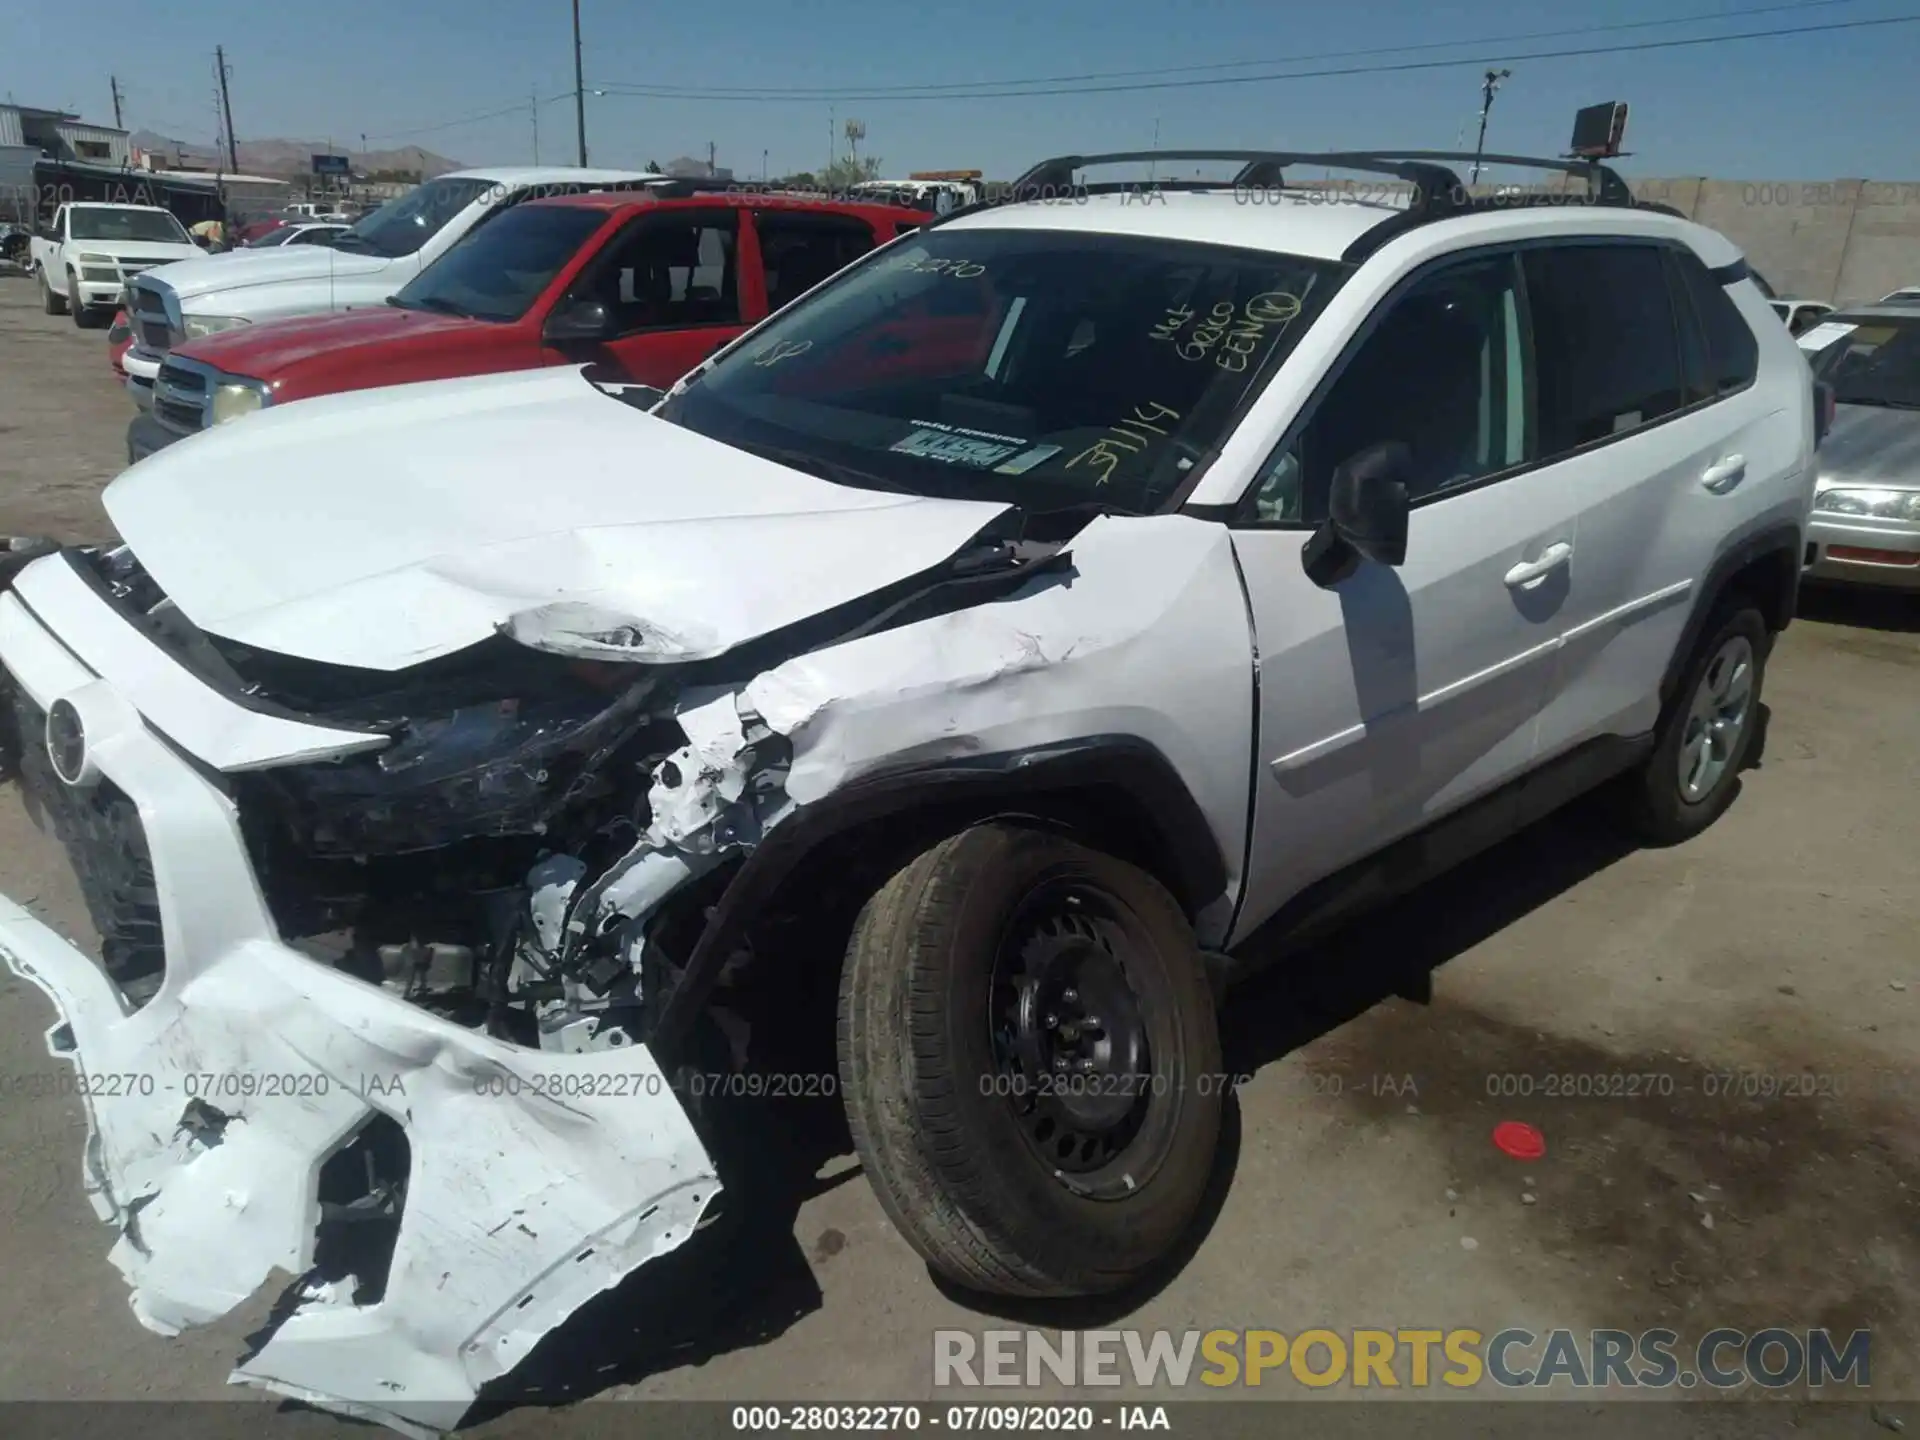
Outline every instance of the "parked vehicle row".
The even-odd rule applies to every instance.
[[[1592,205],[1477,201],[1458,178],[1469,155],[1159,155],[1247,168],[1156,199],[1075,175],[1149,155],[1070,156],[1037,165],[1013,193],[1084,197],[966,207],[880,244],[885,213],[772,216],[626,179],[508,206],[458,184],[355,227],[364,245],[185,265],[138,279],[136,327],[170,377],[198,342],[234,347],[204,377],[203,431],[132,466],[104,494],[119,546],[15,549],[0,561],[0,661],[21,780],[74,855],[106,970],[16,904],[0,904],[0,953],[57,1005],[65,1055],[90,1073],[153,1075],[151,1089],[87,1091],[89,1192],[123,1233],[116,1255],[154,1329],[205,1323],[313,1253],[313,1195],[392,1225],[399,1255],[377,1296],[318,1271],[235,1376],[389,1424],[441,1426],[589,1298],[687,1241],[740,1182],[690,1074],[750,1074],[812,1038],[832,1048],[852,1139],[887,1216],[936,1273],[971,1290],[1025,1297],[1111,1293],[1164,1265],[1203,1206],[1224,1116],[1217,997],[1264,955],[1468,857],[1575,796],[1601,787],[1633,834],[1681,842],[1733,804],[1758,743],[1768,654],[1794,614],[1827,408],[1805,359],[1726,237],[1635,201],[1604,164],[1534,161],[1585,178]],[[516,370],[266,403],[349,330],[379,321],[422,366],[520,325]],[[1334,166],[1402,181],[1419,200],[1241,205],[1238,180]],[[662,396],[592,366],[548,363],[567,335],[612,353],[624,323],[686,370]],[[329,260],[375,314],[270,325]],[[181,1109],[181,1069],[328,1079]],[[753,986],[837,996],[836,1017],[806,1037],[806,1004],[748,1004]],[[320,935],[349,937],[338,967],[298,947]]]
[[[379,304],[266,324],[239,324],[168,348],[158,368],[152,410],[135,418],[128,431],[129,460],[137,460],[185,436],[271,405],[341,391],[563,364],[591,364],[606,376],[663,389],[738,334],[867,252],[925,219],[896,207],[811,201],[765,206],[746,196],[661,185],[525,201],[494,214]],[[260,314],[324,301],[320,286],[294,279],[257,283],[234,296]],[[192,294],[193,278],[169,272],[140,287],[150,316],[161,303],[150,296]],[[354,242],[335,240],[333,253],[354,258]],[[234,273],[224,264],[207,271],[217,279]]]
[[[660,178],[636,172],[557,168],[459,172],[431,180],[375,211],[323,246],[282,246],[263,251],[246,249],[173,267],[163,276],[144,277],[128,291],[136,341],[124,360],[135,402],[150,409],[160,363],[175,345],[239,326],[382,304],[484,219],[545,190],[572,191],[640,186]]]

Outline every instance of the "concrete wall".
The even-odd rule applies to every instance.
[[[1853,179],[1825,181],[1740,181],[1690,177],[1631,181],[1637,197],[1667,204],[1728,236],[1781,295],[1847,304],[1874,300],[1899,287],[1920,284],[1920,183]]]

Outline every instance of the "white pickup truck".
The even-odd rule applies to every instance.
[[[49,225],[30,240],[30,261],[40,280],[44,312],[56,315],[70,312],[79,327],[109,317],[133,277],[155,267],[201,257],[201,252],[177,218],[162,207],[82,202],[60,205]]]
[[[130,393],[140,409],[150,409],[160,366],[174,346],[240,325],[380,305],[489,215],[534,196],[663,184],[667,177],[644,172],[556,167],[463,171],[430,180],[368,215],[324,246],[272,247],[188,260],[144,274],[128,295],[135,342],[123,358]]]

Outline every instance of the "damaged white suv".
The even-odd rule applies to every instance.
[[[1473,200],[1435,157],[1213,154],[1247,166],[1234,181],[1084,186],[1076,156],[1034,170],[1014,201],[969,208],[871,254],[717,355],[661,399],[557,369],[354,393],[277,407],[139,463],[105,493],[121,547],[16,553],[0,569],[0,652],[24,793],[68,845],[103,942],[103,965],[0,899],[0,952],[59,1008],[50,1043],[88,1076],[88,1183],[143,1322],[164,1333],[220,1315],[281,1272],[296,1279],[278,1327],[235,1377],[391,1422],[448,1423],[587,1298],[690,1239],[729,1179],[708,1127],[714,1075],[753,1075],[770,1028],[743,996],[808,966],[838,991],[837,1068],[785,1083],[838,1100],[885,1211],[935,1270],[968,1287],[1022,1296],[1112,1291],[1163,1263],[1201,1203],[1223,1108],[1215,1004],[1258,930],[1295,937],[1422,879],[1604,780],[1650,839],[1683,839],[1725,808],[1760,737],[1760,684],[1772,638],[1792,617],[1814,476],[1815,411],[1807,366],[1724,237],[1632,201],[1610,170],[1575,166],[1591,203]],[[397,1236],[378,1276],[321,1265],[315,1235],[341,1205],[389,1217]],[[1410,180],[1410,204],[1330,203],[1280,186],[1296,160]]]

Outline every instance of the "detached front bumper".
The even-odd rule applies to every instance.
[[[1813,558],[1803,573],[1807,579],[1920,591],[1920,523],[1836,516],[1815,510],[1807,531]]]
[[[65,555],[29,564],[0,600],[0,687],[15,686],[43,714],[58,708],[56,784],[118,787],[138,810],[159,908],[166,966],[156,994],[136,1010],[89,957],[0,895],[0,960],[44,991],[59,1013],[47,1045],[75,1066],[89,1121],[84,1183],[97,1214],[120,1232],[110,1257],[128,1280],[139,1321],[162,1335],[217,1318],[280,1275],[301,1302],[231,1379],[409,1430],[451,1428],[486,1382],[507,1373],[584,1301],[687,1240],[719,1189],[710,1158],[646,1048],[577,1054],[530,1051],[461,1027],[300,953],[279,939],[218,771],[259,767],[270,735],[295,752],[326,731],[244,710],[147,642],[97,593],[74,580]],[[356,1304],[354,1282],[315,1274],[322,1167],[382,1115],[404,1131],[410,1157],[384,1294]]]

